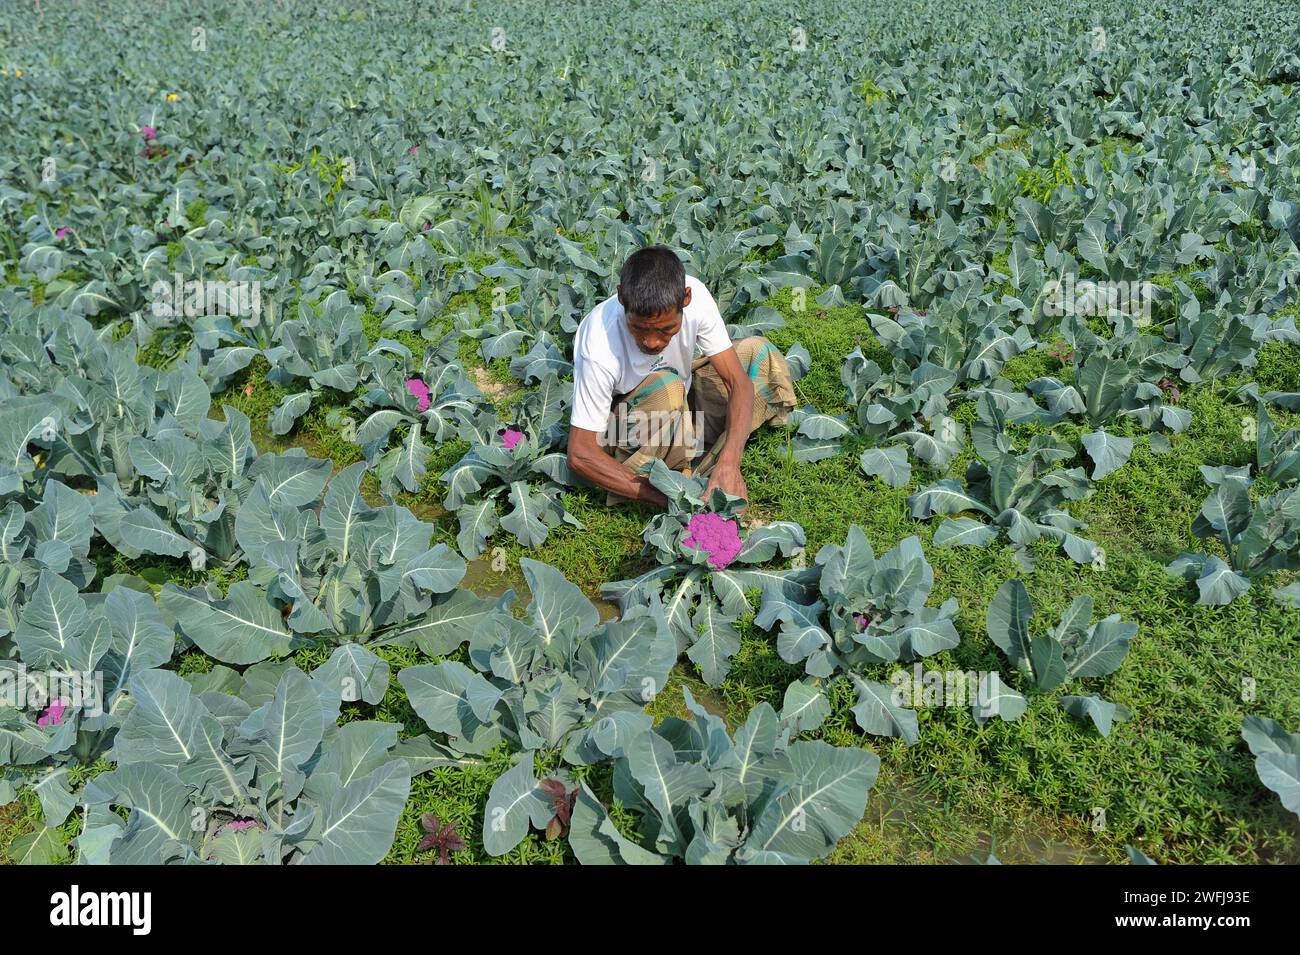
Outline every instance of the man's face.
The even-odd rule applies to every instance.
[[[653,315],[641,315],[630,312],[625,315],[627,326],[639,350],[648,355],[655,355],[661,353],[680,329],[682,324],[684,307],[689,304],[691,295],[689,288],[684,290],[682,308],[666,311]]]

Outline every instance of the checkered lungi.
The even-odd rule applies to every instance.
[[[606,450],[635,472],[655,458],[662,459],[669,468],[702,477],[709,475],[726,443],[728,390],[708,358],[697,359],[692,365],[692,385],[688,394],[682,377],[670,368],[651,373],[627,394],[615,396],[610,425],[604,439]],[[763,337],[753,336],[733,343],[741,365],[753,382],[755,395],[751,432],[766,424],[783,425],[797,403],[788,364],[777,348]],[[612,493],[607,497],[611,505],[626,499]]]

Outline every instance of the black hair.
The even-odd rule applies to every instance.
[[[675,311],[682,307],[685,290],[685,268],[674,251],[662,244],[641,248],[628,257],[621,269],[619,289],[622,303],[626,314],[641,316],[652,316]]]

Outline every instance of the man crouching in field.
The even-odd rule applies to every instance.
[[[766,338],[751,337],[732,343],[713,297],[699,280],[687,275],[675,252],[661,245],[635,251],[622,267],[617,294],[595,307],[580,323],[574,343],[575,384],[567,455],[571,470],[608,491],[609,504],[634,498],[664,509],[668,502],[641,471],[656,457],[672,469],[708,478],[707,494],[714,487],[748,500],[749,492],[739,465],[750,432],[766,423],[783,424],[796,402],[787,361]]]

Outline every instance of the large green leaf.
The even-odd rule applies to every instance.
[[[853,710],[858,725],[866,732],[881,736],[900,737],[910,746],[919,740],[919,730],[916,712],[900,705],[894,700],[894,688],[887,684],[855,677],[853,681],[859,699]]]
[[[74,584],[48,570],[42,570],[38,582],[22,612],[14,632],[14,640],[26,665],[35,668],[63,669],[72,667],[72,662],[86,655],[82,638],[93,625],[85,603]],[[94,669],[95,659],[86,666],[74,667],[83,670]],[[109,648],[105,645],[100,652],[100,656]]]
[[[1110,420],[1118,410],[1121,398],[1132,374],[1127,364],[1120,360],[1099,355],[1095,355],[1085,362],[1078,375],[1078,389],[1084,401],[1089,419],[1094,422],[1101,423]]]
[[[970,546],[985,547],[994,542],[998,536],[997,528],[963,516],[943,521],[936,529],[933,540],[934,547]]]
[[[500,521],[501,527],[512,534],[526,547],[537,547],[545,542],[549,529],[544,519],[549,503],[542,495],[533,491],[525,481],[512,482],[508,494],[508,499],[514,506]]]
[[[995,716],[1008,723],[1017,720],[1026,712],[1028,703],[1024,696],[1006,685],[996,672],[982,674],[977,686],[977,698],[971,702],[972,714],[977,723],[982,724]]]
[[[123,543],[141,553],[177,557],[187,553],[193,545],[187,539],[166,526],[154,512],[146,508],[140,508],[129,512],[120,520],[119,529]]]
[[[974,510],[991,517],[995,516],[994,512],[985,504],[963,489],[958,482],[951,480],[942,480],[908,497],[907,501],[913,517],[924,520],[936,515],[955,515],[967,510]]]
[[[133,704],[116,736],[113,752],[117,762],[122,765],[146,763],[177,771],[186,764],[199,758],[202,752],[203,723],[214,718],[194,699],[191,685],[173,672],[162,670],[147,670],[137,674],[129,684]]]
[[[409,796],[411,774],[405,761],[398,759],[386,763],[365,777],[350,782],[324,799],[319,809],[320,829],[301,858],[303,865],[374,865],[385,857],[393,842],[397,824]]]
[[[730,659],[740,648],[740,637],[735,627],[735,619],[724,615],[713,600],[701,600],[691,621],[694,634],[694,642],[687,652],[688,658],[699,667],[706,684],[716,687],[721,684],[730,668]]]
[[[898,445],[886,448],[871,448],[863,451],[859,459],[859,464],[865,475],[878,477],[888,486],[894,488],[903,488],[910,482],[911,469],[906,450]]]
[[[1250,590],[1250,581],[1235,571],[1219,557],[1209,557],[1205,561],[1200,574],[1196,579],[1199,596],[1196,603],[1206,605],[1227,605]]]
[[[341,561],[346,561],[360,544],[360,530],[369,510],[359,492],[361,481],[365,474],[366,466],[364,462],[358,462],[338,472],[329,483],[320,512],[320,526]]]
[[[1090,478],[1096,481],[1118,470],[1129,460],[1133,449],[1133,439],[1110,435],[1103,429],[1083,435],[1081,441],[1094,465]]]
[[[533,597],[529,612],[545,643],[569,640],[589,634],[599,623],[599,613],[578,587],[566,579],[561,572],[549,565],[527,558],[520,558],[520,566]]]
[[[287,780],[296,776],[313,756],[324,735],[326,720],[319,689],[316,683],[300,670],[293,668],[284,673],[271,700],[254,710],[238,729],[239,737],[232,748],[232,752],[252,754],[262,769],[280,780]]]
[[[750,853],[768,853],[797,860],[822,858],[859,822],[865,810],[868,794],[878,775],[880,758],[865,750],[834,747],[822,741],[795,742],[788,749],[794,783],[763,808],[746,843]]]
[[[327,662],[312,672],[312,678],[336,690],[344,702],[364,701],[375,706],[382,701],[389,683],[389,663],[361,645],[349,642],[335,649]]]
[[[1068,695],[1061,698],[1061,705],[1071,715],[1081,719],[1091,719],[1102,736],[1109,736],[1114,722],[1123,717],[1123,711],[1115,704],[1094,695],[1084,696],[1072,696]]]
[[[389,631],[385,636],[385,641],[416,647],[429,656],[437,657],[451,653],[456,647],[468,640],[481,628],[487,618],[501,609],[513,598],[513,593],[508,591],[509,597],[495,600],[477,597],[467,589],[456,589],[445,598],[434,603],[428,612],[416,621]]]
[[[795,732],[803,732],[817,729],[831,713],[830,704],[821,690],[807,681],[792,681],[786,689],[780,714],[781,723],[792,727]]]
[[[167,624],[152,597],[122,585],[112,590],[104,600],[104,612],[110,624],[113,636],[109,654],[105,662],[109,682],[114,686],[123,687],[135,673],[163,666],[171,658],[175,641],[173,628]]]
[[[1130,641],[1138,629],[1136,624],[1121,621],[1117,615],[1105,618],[1091,629],[1085,642],[1074,650],[1067,661],[1067,668],[1072,678],[1092,677],[1109,675],[1117,669],[1128,651]]]
[[[684,852],[685,839],[681,826],[681,817],[690,801],[711,789],[712,783],[707,769],[697,764],[680,762],[671,743],[652,730],[635,738],[627,745],[627,762],[631,776],[641,785],[644,797],[657,814],[660,827],[659,839],[664,847],[674,847]]]
[[[651,852],[632,842],[620,833],[599,801],[584,781],[580,786],[570,822],[569,844],[579,862],[584,865],[665,865],[670,859]]]
[[[1300,816],[1300,734],[1288,734],[1276,721],[1251,715],[1243,721],[1241,734],[1256,758],[1256,769],[1261,782],[1280,796],[1284,807]]]
[[[1031,638],[1029,630],[1029,622],[1033,613],[1033,605],[1021,580],[1014,579],[1004,583],[998,590],[990,604],[987,613],[987,632],[990,639],[1008,658],[1017,667],[1029,668],[1031,657]]]
[[[491,497],[482,500],[468,503],[459,508],[456,513],[459,521],[459,532],[457,536],[457,543],[462,553],[468,558],[475,558],[482,553],[488,541],[498,528],[499,524],[496,501]]]
[[[65,859],[67,852],[66,842],[60,830],[45,825],[34,831],[18,836],[10,847],[8,854],[17,865],[52,865],[60,863]]]
[[[512,769],[498,777],[490,789],[485,810],[482,832],[484,849],[490,856],[500,856],[516,847],[528,833],[530,825],[543,830],[554,813],[533,772],[533,752],[524,752]]]
[[[89,801],[129,807],[130,814],[121,835],[111,846],[110,859],[113,864],[157,865],[182,858],[190,851],[195,834],[192,828],[193,817],[188,789],[172,771],[160,765],[146,761],[124,766],[96,778],[86,789]]]
[[[259,662],[273,656],[287,656],[292,646],[292,635],[285,625],[280,611],[273,605],[264,591],[248,581],[241,581],[231,585],[226,599],[212,600],[201,586],[187,590],[169,582],[163,587],[160,599],[163,609],[178,621],[182,633],[207,654],[224,663],[243,665]]]

